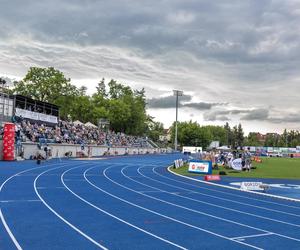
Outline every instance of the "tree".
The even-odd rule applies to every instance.
[[[159,136],[162,135],[163,135],[164,129],[163,124],[159,122],[151,121],[149,121],[147,135],[149,138],[155,142],[159,141]]]
[[[196,122],[188,121],[190,122],[178,122],[178,142],[180,146],[188,145],[189,146],[199,146],[205,148],[209,145],[213,138],[212,134],[208,127],[202,127]],[[174,142],[175,134],[175,123],[173,123],[171,130],[171,137],[173,142]]]
[[[70,79],[66,78],[63,73],[56,69],[52,67],[47,68],[31,67],[24,79],[16,84],[14,89],[14,93],[15,93],[30,97],[34,99],[55,104],[57,104],[56,101],[62,96],[74,96],[78,95],[78,89],[70,83]]]
[[[103,77],[102,79],[98,84],[96,88],[96,90],[97,90],[95,94],[99,96],[102,96],[103,98],[107,97],[105,82],[105,80]]]
[[[246,140],[245,145],[248,146],[263,146],[261,142],[258,139],[257,133],[253,132],[250,132],[246,138]]]
[[[232,132],[228,122],[226,122],[225,126],[224,124],[225,134],[225,143],[228,147],[229,146],[233,144]]]
[[[108,117],[110,121],[110,123],[111,129],[117,132],[125,132],[131,113],[130,107],[121,100],[115,99],[114,100],[110,100],[108,111]]]
[[[239,123],[236,133],[236,138],[237,146],[242,147],[244,142],[244,133],[242,127],[243,126]]]

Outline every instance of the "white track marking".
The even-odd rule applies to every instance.
[[[3,200],[1,201],[0,202],[3,203],[8,203],[23,202],[40,202],[40,200]]]
[[[170,170],[170,167],[168,167],[167,170],[174,175],[187,179],[206,184],[207,185],[216,186],[228,189],[235,190],[241,192],[245,192],[267,197],[280,199],[283,200],[296,202],[300,202],[300,199],[289,198],[281,196],[279,196],[263,193],[247,190],[242,190],[238,188],[225,185],[223,185],[211,182],[204,181],[186,176],[181,175],[174,172]],[[254,198],[246,197],[239,195],[227,193],[223,191],[211,189],[203,187],[200,187],[214,192],[218,192],[226,194],[232,196],[240,197],[252,200],[256,200],[264,203],[275,204],[281,206],[289,207],[297,209],[300,209],[300,207],[292,206],[269,201],[265,201],[258,199]],[[166,177],[167,178],[178,182],[185,183],[183,182]],[[192,186],[196,186],[191,184],[190,184],[185,184]]]
[[[252,245],[245,243],[233,240],[227,237],[213,232],[199,227],[193,225],[176,219],[160,213],[154,211],[138,205],[134,203],[128,201],[112,194],[102,189],[91,182],[87,179],[87,180],[92,186],[101,191],[115,198],[133,206],[137,207],[141,209],[157,215],[170,220],[174,221],[178,223],[192,228],[221,238],[240,244],[256,249],[263,249]],[[144,196],[148,196],[148,195],[140,193],[139,192],[125,186],[111,179],[106,175],[106,171],[112,167],[107,167],[103,172],[104,177],[111,181],[113,183],[126,189]],[[97,167],[93,167],[88,170],[95,168]]]
[[[64,176],[67,172],[76,168],[78,168],[79,167],[75,167],[64,172],[61,176],[61,181],[62,183],[66,188],[69,192],[82,201],[90,206],[103,213],[123,223],[140,231],[144,233],[162,241],[169,244],[174,246],[178,248],[186,250],[186,248],[175,243],[158,236],[128,222],[102,209],[90,202],[80,196],[73,191],[65,184],[64,180]],[[84,177],[87,182],[89,183],[89,182],[86,178],[86,172],[90,169],[87,169],[84,173]]]
[[[64,218],[51,207],[42,197],[39,193],[37,187],[37,180],[44,174],[54,169],[49,169],[51,170],[47,170],[39,174],[35,179],[33,184],[35,192],[39,198],[48,209],[55,215],[65,223],[81,235],[88,240],[100,248],[104,250],[106,250],[108,249],[97,242],[89,236],[83,232],[82,231],[67,220]],[[55,169],[62,168],[60,167],[56,167],[58,168],[53,168]]]
[[[8,234],[18,250],[22,249],[20,245],[13,234],[11,230],[7,224],[4,216],[0,208],[1,216],[0,215],[1,221],[5,228]],[[1,184],[0,188],[0,192],[2,192],[3,187],[5,186],[7,182],[8,182],[15,177],[16,177],[23,173],[29,172],[29,171],[43,168],[48,167],[54,164],[49,164],[49,165],[38,167],[27,169],[19,172],[13,175],[8,178]]]
[[[215,198],[221,200],[227,201],[231,203],[234,203],[257,208],[269,211],[275,212],[292,216],[296,217],[300,217],[300,215],[295,214],[277,210],[254,205],[248,203],[240,202],[233,200],[228,199],[216,196],[198,192],[197,191],[193,191],[193,193],[198,194],[202,196],[205,196]],[[168,186],[182,190],[187,191],[191,191],[191,190],[173,185],[171,184],[160,181],[144,175],[139,171],[140,167],[138,170],[138,171],[142,176],[153,181],[160,183],[164,185]],[[199,201],[189,197],[181,196],[178,193],[178,196],[188,199],[194,200],[195,201],[201,203],[211,204],[213,206],[218,207],[220,206],[211,203],[207,203],[203,201]],[[236,209],[227,208],[225,209],[229,210],[242,213],[245,214],[249,214],[249,213],[241,211]],[[153,170],[156,168],[152,168],[152,172],[157,175],[160,176],[156,171]],[[293,225],[300,227],[300,225],[294,224]],[[284,223],[288,223],[283,221],[282,221]],[[250,214],[253,215],[253,216],[256,214]]]
[[[235,240],[236,240],[248,238],[259,237],[267,236],[271,235],[275,235],[272,233],[264,233],[266,234],[262,234],[250,235],[237,237],[231,238]]]
[[[223,218],[204,213],[205,212],[200,212],[196,210],[190,209],[176,204],[159,199],[155,197],[153,197],[149,195],[146,195],[142,194],[145,196],[150,197],[153,199],[165,202],[166,203],[186,209],[192,211],[196,213],[204,214],[211,217],[218,218],[216,219],[224,220],[230,223],[236,224],[254,229],[260,231],[268,233],[276,234],[278,236],[299,242],[300,240],[300,239],[295,238],[284,235],[278,233],[272,232],[255,227],[250,226],[245,224],[239,223],[231,220],[227,220]],[[149,187],[151,187],[151,186],[148,185],[132,179],[130,177],[126,177],[126,176],[123,171],[123,170],[127,168],[128,167],[124,167],[121,171],[122,175],[123,175],[127,178],[142,185]],[[214,204],[204,202],[204,203],[209,205],[213,205]],[[154,189],[161,190],[161,189],[154,187],[152,187]],[[226,208],[221,206],[217,206],[224,209],[228,209]],[[260,218],[261,216],[254,215],[252,216],[256,216]],[[248,215],[252,215],[253,214],[247,213]],[[172,194],[174,195],[178,196],[180,195]],[[240,211],[236,210],[239,212],[242,212]],[[169,193],[171,194],[173,193]],[[201,202],[200,200],[199,202]]]
[[[6,222],[4,216],[3,216],[1,208],[0,209],[0,217],[3,224],[6,230],[14,244],[18,250],[22,250],[22,248],[14,236]]]

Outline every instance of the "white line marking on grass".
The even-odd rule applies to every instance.
[[[67,190],[68,188],[69,192],[82,201],[90,206],[103,213],[123,223],[140,231],[155,238],[174,246],[184,250],[186,250],[186,248],[175,243],[158,236],[128,222],[102,209],[83,198],[70,189],[65,183],[64,180],[64,175],[69,171],[75,169],[75,167],[64,172],[61,176],[61,181],[66,188]],[[90,183],[86,177],[86,172],[90,169],[95,168],[93,167],[88,169],[83,173],[86,182],[93,186],[93,184],[90,184]]]
[[[246,238],[248,238],[261,237],[271,235],[275,235],[272,233],[264,233],[266,234],[261,234],[251,235],[245,236],[235,237],[231,239],[238,240],[242,240]]]
[[[262,249],[255,246],[237,241],[231,239],[227,237],[199,227],[193,225],[176,219],[160,213],[154,211],[138,205],[134,203],[128,201],[112,194],[102,189],[91,182],[87,179],[88,182],[97,189],[115,198],[133,206],[137,207],[141,209],[157,215],[170,220],[178,223],[192,228],[224,239],[237,243],[248,246],[255,249]],[[106,171],[112,167],[107,167],[103,172],[105,178],[106,178],[117,185],[123,187],[123,188],[139,194],[154,199],[156,198],[138,192],[119,183],[111,179],[106,175]],[[92,169],[97,167],[92,167],[94,168],[89,168]]]
[[[178,174],[170,170],[170,166],[166,169],[171,173],[177,176],[199,182],[204,183],[208,185],[216,186],[225,188],[233,190],[237,190],[237,191],[250,193],[263,196],[285,200],[290,201],[300,202],[300,199],[297,199],[280,196],[270,194],[262,193],[257,192],[248,190],[242,190],[238,188],[232,187],[225,185],[200,180],[186,176]],[[244,197],[240,195],[230,194],[227,193],[222,191],[201,187],[201,188],[216,192],[224,193],[232,196],[241,197],[248,199],[260,201],[260,202],[274,204],[287,207],[291,207],[296,209],[300,209],[300,207],[293,206],[277,203],[275,202],[265,201],[258,199],[248,197]],[[179,181],[166,177],[164,177],[178,182],[185,183],[183,182]],[[185,184],[193,186],[195,185],[188,184],[187,183]]]
[[[292,240],[296,241],[300,241],[300,239],[295,238],[284,235],[278,233],[272,232],[262,229],[244,224],[231,220],[227,220],[224,218],[219,217],[209,214],[188,208],[172,203],[147,195],[144,196],[152,197],[154,199],[165,202],[166,203],[186,209],[193,212],[206,215],[210,217],[216,218],[220,220],[223,220],[227,222],[235,224],[253,229],[264,232],[268,233],[272,233],[277,235],[278,236]],[[175,194],[169,192],[169,193],[170,194],[191,200],[213,206],[218,207],[229,210],[232,210],[241,213],[245,213],[240,211],[232,209],[221,206],[215,205],[211,203],[199,201],[189,198]],[[154,187],[152,187],[148,185],[132,179],[128,177],[124,174],[123,170],[127,168],[128,167],[124,167],[121,171],[122,175],[123,175],[127,178],[130,179],[135,182],[139,183],[142,185],[153,188],[154,189],[161,190],[161,189]],[[247,213],[245,214],[249,215],[261,218],[261,217],[264,218],[264,217],[256,215],[250,214],[251,213]],[[139,171],[138,172],[142,175]],[[140,169],[139,167],[138,171]],[[168,192],[164,191],[167,193],[168,193]]]
[[[51,207],[42,197],[39,193],[36,185],[38,180],[43,174],[52,170],[54,169],[50,169],[43,172],[36,177],[33,184],[35,192],[39,198],[48,209],[55,215],[65,223],[81,235],[91,242],[97,246],[102,249],[106,250],[108,249],[97,242],[89,236],[83,232],[82,231],[67,220],[64,218]],[[58,168],[54,168],[56,169],[60,168],[59,166]]]

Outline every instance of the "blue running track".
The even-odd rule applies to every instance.
[[[282,200],[205,184],[170,174],[166,168],[178,155],[155,155],[123,157],[85,161],[71,160],[52,160],[38,165],[33,161],[0,163],[0,249],[22,249],[26,250],[59,249],[152,249],[300,249],[300,203]]]

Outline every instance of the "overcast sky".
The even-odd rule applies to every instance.
[[[186,96],[180,97],[179,121],[192,120],[204,124],[215,124],[222,125],[226,122],[235,125],[241,122],[246,131],[282,132],[283,128],[300,130],[300,103],[299,99],[300,75],[300,0],[172,0],[152,1],[124,0],[120,1],[88,0],[0,0],[0,75],[18,79],[24,77],[30,66],[48,67],[53,66],[60,70],[78,86],[83,85],[87,86],[90,94],[94,91],[96,83],[103,77],[108,80],[112,78],[136,89],[145,88],[148,101],[148,112],[167,127],[175,120],[175,97],[171,97],[173,89],[183,90]]]

